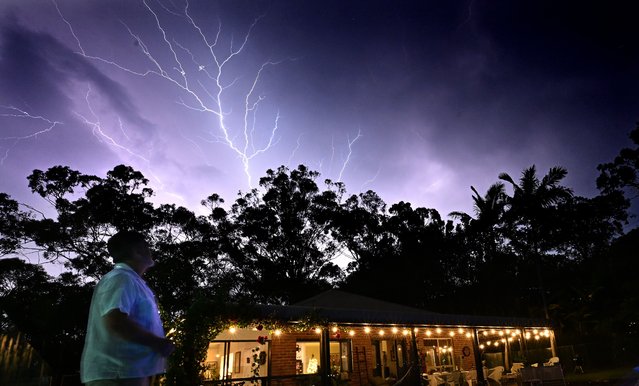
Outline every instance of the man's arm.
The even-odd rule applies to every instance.
[[[166,357],[174,351],[175,347],[173,343],[168,339],[157,336],[146,330],[137,323],[129,318],[127,314],[122,312],[118,309],[114,309],[107,313],[103,318],[107,328],[109,330],[123,339],[150,347],[153,350]]]

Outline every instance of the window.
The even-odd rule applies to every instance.
[[[317,373],[321,364],[320,361],[320,343],[317,341],[308,341],[304,342],[298,341],[296,347],[296,374],[312,374]]]
[[[254,341],[216,341],[209,344],[206,357],[204,364],[204,379],[209,380],[236,379],[241,378],[249,378],[253,377],[252,367],[254,362],[253,354],[257,354],[257,361],[260,365],[259,370],[259,376],[266,376],[268,372],[267,360],[269,343],[262,345]],[[252,351],[259,346],[259,352]]]
[[[351,372],[352,370],[351,342],[346,340],[343,341],[331,342],[330,347],[331,369],[333,373]]]
[[[433,370],[452,370],[454,367],[452,339],[424,339],[424,362],[428,371]]]
[[[318,341],[298,341],[296,347],[296,374],[310,374],[317,373],[321,365],[320,344]],[[333,373],[349,372],[352,371],[352,365],[351,344],[350,340],[330,341],[330,368]]]

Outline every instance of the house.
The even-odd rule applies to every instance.
[[[331,290],[298,303],[286,306],[258,305],[257,312],[266,318],[281,321],[281,327],[266,329],[260,324],[246,328],[232,327],[218,335],[209,345],[205,362],[205,378],[207,384],[250,384],[252,380],[259,380],[260,384],[277,385],[311,385],[346,384],[357,386],[376,384],[393,384],[405,379],[404,384],[413,384],[408,379],[434,372],[473,372],[482,382],[484,373],[477,368],[501,366],[509,370],[513,363],[534,361],[543,362],[556,355],[553,331],[547,321],[534,319],[445,314],[431,312],[336,290]]]

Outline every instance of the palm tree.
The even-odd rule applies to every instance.
[[[471,188],[473,194],[472,198],[474,202],[473,209],[476,218],[474,218],[464,212],[455,211],[449,214],[450,217],[460,220],[464,229],[472,239],[476,241],[475,250],[475,269],[495,256],[500,237],[497,231],[497,226],[501,223],[506,202],[505,188],[503,183],[497,182],[489,187],[483,198],[476,189],[472,185]]]
[[[519,183],[515,182],[511,176],[506,173],[501,173],[498,178],[509,183],[513,186],[513,196],[506,196],[506,204],[508,208],[505,219],[511,230],[510,240],[522,251],[522,257],[534,259],[537,271],[537,277],[546,319],[549,319],[541,268],[542,250],[549,250],[547,245],[542,246],[543,241],[542,235],[552,226],[555,206],[572,197],[572,190],[559,184],[567,174],[567,169],[557,166],[550,168],[549,172],[540,180],[537,176],[535,164],[523,171]]]

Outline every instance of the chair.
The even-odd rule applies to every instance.
[[[548,366],[553,366],[559,363],[559,358],[557,357],[551,357],[548,361],[543,364],[543,366],[550,367]]]
[[[505,370],[503,366],[496,366],[496,367],[492,369],[488,375],[487,379],[490,384],[495,384],[493,385],[501,386],[501,380],[504,370]]]
[[[453,371],[452,373],[448,375],[447,382],[446,382],[448,386],[460,386],[461,384],[461,375],[462,375],[460,371]]]
[[[524,364],[520,362],[514,362],[511,368],[510,372],[513,373],[519,373],[520,371],[524,366]]]
[[[475,370],[470,370],[467,372],[466,379],[470,386],[476,385],[477,383],[477,371]]]

